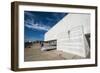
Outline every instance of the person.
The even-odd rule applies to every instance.
[[[70,30],[68,30],[68,35],[70,40]]]
[[[43,45],[45,44],[41,43],[41,47],[45,46]]]

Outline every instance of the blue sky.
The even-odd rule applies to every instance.
[[[30,11],[24,11],[24,38],[25,42],[28,41],[45,40],[44,39],[44,34],[50,29],[58,22],[65,16],[67,15],[67,13],[63,13],[53,12],[44,12]]]

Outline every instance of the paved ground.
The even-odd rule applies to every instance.
[[[24,61],[38,61],[51,60],[62,60],[67,59],[65,60],[70,59],[81,59],[82,57],[72,54],[68,53],[58,50],[42,51],[41,51],[39,46],[37,44],[36,46],[28,48],[25,48],[24,53]]]

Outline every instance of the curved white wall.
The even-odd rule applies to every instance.
[[[45,41],[53,40],[57,39],[57,49],[60,50],[75,54],[83,57],[86,57],[86,48],[87,49],[89,48],[87,47],[88,48],[85,47],[85,43],[84,38],[85,40],[84,34],[89,33],[90,33],[90,15],[88,14],[80,14],[76,13],[78,14],[74,13],[76,14],[72,13],[70,13],[67,15],[61,20],[53,27],[45,34]],[[70,31],[70,35],[69,36],[68,31]]]

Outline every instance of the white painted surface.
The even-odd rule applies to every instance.
[[[53,40],[57,39],[57,50],[62,50],[62,51],[70,53],[84,57],[86,57],[86,49],[90,49],[89,48],[88,46],[87,48],[85,44],[88,44],[83,42],[87,42],[87,41],[83,39],[85,39],[84,34],[90,33],[90,14],[70,13],[67,15],[54,26],[45,34],[45,41]],[[68,34],[68,30],[70,33],[71,34]]]

